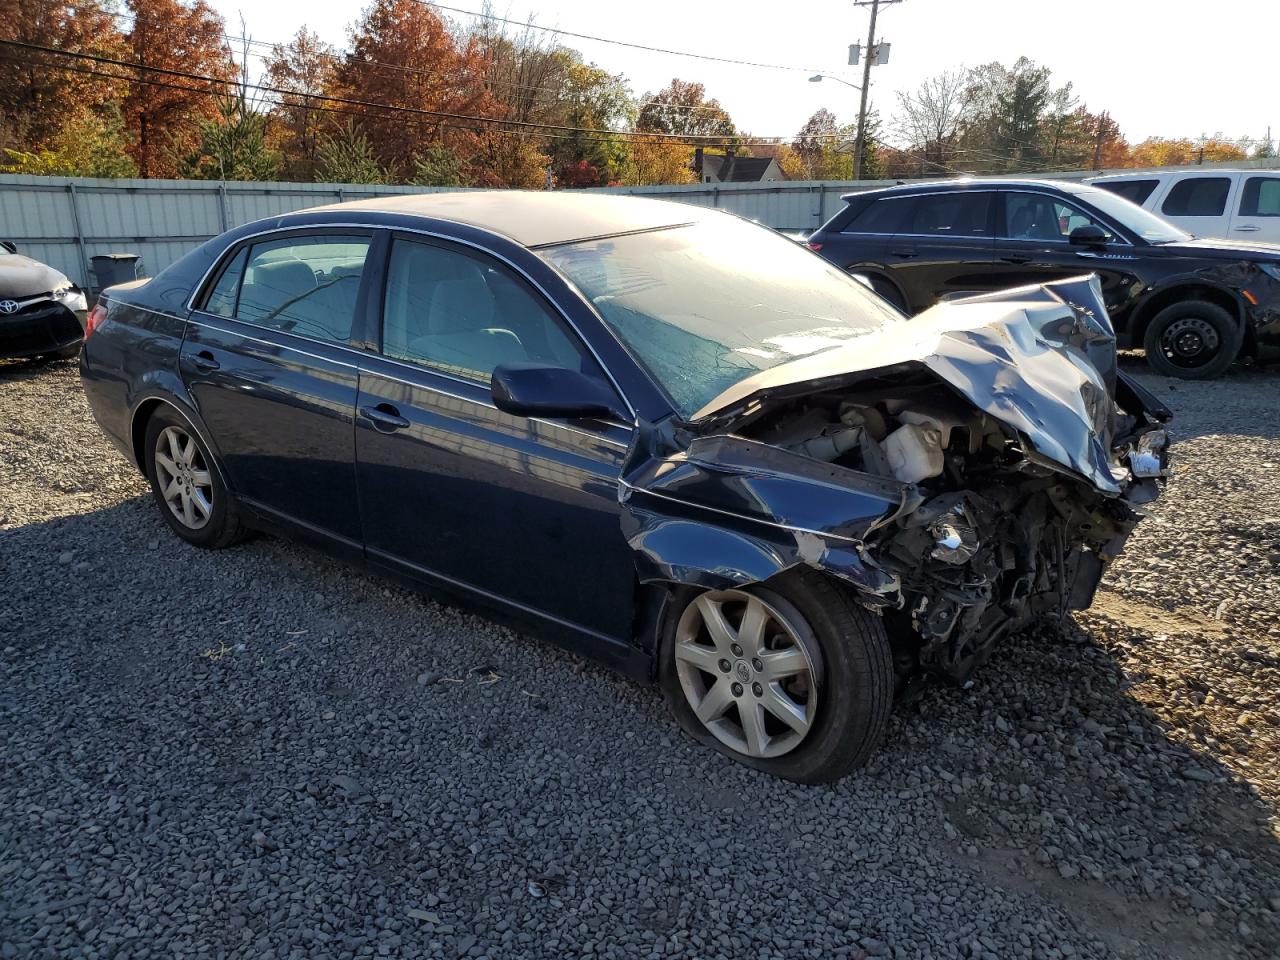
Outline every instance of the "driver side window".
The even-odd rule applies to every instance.
[[[1005,238],[1012,239],[1058,242],[1068,242],[1072,231],[1082,226],[1094,225],[1104,231],[1108,242],[1115,241],[1115,236],[1112,230],[1079,208],[1060,199],[1043,194],[1023,193],[1007,193],[1005,197]]]
[[[389,357],[421,364],[488,385],[495,367],[503,363],[532,362],[564,367],[599,377],[597,364],[536,295],[502,266],[479,256],[434,244],[397,238],[393,243],[388,270],[384,310],[382,352]]]

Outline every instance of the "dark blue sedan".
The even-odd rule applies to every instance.
[[[1167,410],[1115,368],[1114,338],[1096,280],[1087,277],[944,304],[909,322],[840,270],[776,233],[719,212],[651,200],[569,193],[472,192],[364,201],[304,211],[241,227],[202,245],[151,280],[110,288],[90,317],[80,368],[92,410],[108,437],[147,476],[166,524],[196,547],[228,547],[256,528],[284,533],[489,612],[660,686],[680,723],[698,739],[754,767],[802,782],[830,781],[862,763],[881,739],[895,691],[923,672],[963,681],[1012,629],[1089,604],[1101,574],[1164,481]]]

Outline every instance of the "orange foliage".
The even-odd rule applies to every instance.
[[[351,51],[337,70],[336,85],[343,96],[395,107],[489,117],[502,115],[483,84],[485,60],[473,40],[460,45],[434,10],[414,0],[374,0],[351,31]],[[394,179],[406,179],[412,171],[414,156],[429,146],[444,145],[457,154],[470,179],[482,179],[483,171],[474,169],[474,159],[479,150],[479,124],[406,113],[391,113],[373,108],[353,108],[361,111],[359,125],[374,145],[379,161]]]
[[[154,82],[133,84],[123,104],[124,120],[134,139],[130,149],[142,177],[171,177],[177,175],[177,159],[198,149],[200,141],[199,122],[217,116],[218,97],[211,95],[230,93],[227,83],[209,83],[138,70],[140,78]],[[129,8],[135,18],[128,42],[130,49],[128,59],[143,65],[211,77],[230,82],[237,73],[224,37],[225,28],[221,17],[202,0],[129,0]]]

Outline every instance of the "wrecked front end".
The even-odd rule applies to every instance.
[[[1107,564],[1113,560],[1167,476],[1167,408],[1116,368],[1114,336],[1095,281],[1081,279],[949,303],[865,341],[767,371],[713,402],[689,423],[667,429],[623,480],[626,531],[643,578],[722,588],[763,581],[801,563],[816,567],[845,582],[866,605],[882,610],[897,644],[902,669],[923,668],[962,681],[988,657],[1000,638],[1040,617],[1088,607]]]

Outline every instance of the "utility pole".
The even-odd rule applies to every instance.
[[[879,60],[875,46],[875,32],[879,5],[883,3],[887,5],[902,0],[855,0],[853,5],[859,7],[869,6],[871,10],[867,44],[864,54],[863,77],[854,156],[854,180],[860,180],[865,143],[867,105],[870,82],[870,71],[873,61]]]

